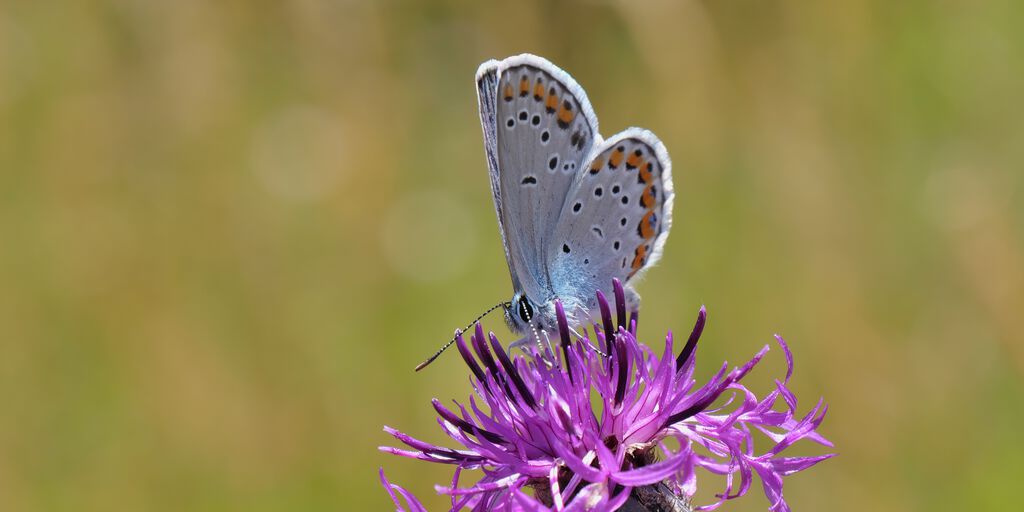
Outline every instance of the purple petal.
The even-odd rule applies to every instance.
[[[685,346],[676,359],[676,367],[677,371],[681,371],[685,365],[689,362],[705,326],[707,314],[704,306],[702,305],[698,313],[698,317]]]
[[[787,385],[793,373],[794,365],[794,361],[792,353],[784,339],[780,335],[776,334],[774,337],[780,345],[783,350],[787,364],[787,372],[784,381]]]
[[[780,394],[783,398],[787,405],[791,411],[795,411],[797,407],[798,403],[796,396],[787,388],[784,382],[781,382],[776,379],[775,382]]]
[[[486,344],[486,340],[482,324],[476,322],[474,334],[471,337],[471,343],[478,357],[490,371],[496,375],[500,375],[499,370]]]
[[[627,328],[626,319],[626,304],[624,290],[621,282],[617,279],[613,279],[613,288],[616,305],[617,324],[619,328]]]
[[[445,420],[467,433],[475,435],[480,435],[494,443],[501,443],[505,440],[500,436],[478,427],[462,419],[446,408],[435,398],[431,400],[436,412]]]
[[[625,343],[619,336],[616,339],[615,351],[616,371],[617,378],[615,390],[614,402],[616,406],[620,405],[625,395],[626,387],[629,375],[629,361],[627,355],[627,351]]]
[[[683,453],[660,462],[639,468],[615,473],[611,474],[611,479],[619,484],[636,487],[654,484],[665,479],[678,472],[687,461],[689,454]]]
[[[517,483],[526,481],[526,477],[519,474],[513,474],[491,481],[482,481],[471,487],[467,488],[452,488],[441,486],[435,486],[435,489],[441,494],[449,494],[458,495],[473,494],[497,490],[501,489],[505,489]]]
[[[769,510],[776,512],[787,512],[790,510],[783,497],[782,491],[783,483],[781,476],[762,464],[755,464],[753,467],[757,472],[762,482],[764,492],[770,503]]]
[[[820,462],[836,456],[836,454],[828,454],[824,455],[811,457],[785,457],[772,459],[771,463],[775,471],[784,476],[788,476],[795,473],[809,468]]]
[[[390,483],[386,477],[382,466],[379,470],[379,477],[382,484],[390,496],[396,507],[396,512],[405,512],[406,509],[403,507],[395,493],[398,492],[406,502],[410,512],[427,512],[427,510],[418,500],[414,495],[405,489],[397,485]]]
[[[566,372],[571,382],[573,380],[571,363],[571,359],[569,355],[569,350],[571,342],[568,325],[564,310],[560,300],[555,300],[556,319],[561,341],[560,345],[563,352],[563,362]]]
[[[614,453],[602,442],[595,443],[595,448],[602,474],[601,479],[605,479],[608,475],[617,470],[621,467],[622,460],[624,455],[621,449]]]
[[[456,337],[457,347],[464,361],[470,369],[479,382],[483,382],[485,379],[484,374],[466,344],[461,332]]]
[[[742,367],[733,372],[733,380],[736,381],[740,380],[756,366],[763,357],[771,348],[766,344],[755,356]]]
[[[502,348],[500,343],[494,334],[490,333],[489,337],[493,348],[507,375],[510,377],[523,400],[531,408],[536,408],[536,403],[535,398],[523,380],[518,370],[509,358],[507,354]]]
[[[548,477],[550,491],[556,511],[564,508],[563,496],[560,488],[558,475],[559,471],[559,466],[553,466],[550,471]]]
[[[612,350],[612,340],[614,339],[615,331],[609,305],[605,296],[602,291],[598,290],[596,294],[601,316],[603,326],[606,345],[605,350],[606,354],[611,354]]]
[[[478,462],[482,459],[480,456],[470,453],[457,451],[437,446],[418,440],[400,432],[395,429],[385,426],[384,430],[401,442],[427,455],[448,459],[453,462],[463,461],[470,462]],[[386,452],[399,454],[396,448],[385,447],[380,447],[379,449]]]
[[[551,510],[532,497],[520,490],[516,490],[513,494],[514,503],[517,507],[509,509],[519,512],[550,512]]]
[[[565,508],[563,512],[586,512],[609,511],[614,509],[610,508],[608,501],[607,486],[603,483],[593,483],[582,488],[569,505]]]
[[[563,447],[556,444],[554,447],[558,453],[560,459],[574,472],[586,480],[592,482],[599,482],[604,480],[604,476],[601,470],[590,466]]]

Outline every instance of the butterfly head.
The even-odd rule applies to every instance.
[[[506,323],[513,332],[520,334],[524,334],[530,331],[534,328],[541,331],[545,329],[546,310],[549,309],[546,305],[540,305],[529,298],[523,292],[517,292],[507,306],[505,310],[505,315]]]

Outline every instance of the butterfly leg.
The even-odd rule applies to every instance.
[[[529,354],[539,355],[544,354],[544,350],[537,332],[535,330],[531,334],[523,337],[510,344],[509,349],[510,353],[514,349],[518,348]],[[531,351],[531,346],[536,342],[537,348],[532,350]],[[540,359],[547,362],[547,358],[541,357]]]
[[[535,326],[531,326],[531,334],[523,337],[510,344],[509,350],[518,348],[527,353],[531,353],[530,346],[535,343],[537,348],[531,352],[535,355],[540,355],[539,360],[543,360],[550,368],[552,364],[544,354],[552,355],[550,340],[546,331],[538,331]],[[547,349],[545,349],[545,342],[547,342]]]
[[[518,348],[525,350],[527,346],[528,346],[535,341],[532,335],[528,336],[525,336],[517,340],[510,344],[509,349],[510,350]]]
[[[586,328],[583,334],[579,333],[577,330],[570,326],[569,329],[572,334],[578,339],[586,341],[590,348],[592,350],[598,354],[603,357],[608,357],[608,355],[592,342],[586,334]],[[595,330],[596,333],[596,327]]]

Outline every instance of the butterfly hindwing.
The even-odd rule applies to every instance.
[[[597,146],[582,173],[577,177],[569,194],[547,255],[557,295],[561,297],[577,297],[584,301],[581,305],[588,308],[594,290],[610,291],[612,278],[617,278],[628,285],[660,259],[671,224],[671,215],[674,195],[671,178],[671,163],[662,142],[650,131],[631,127]]]
[[[546,248],[550,243],[567,195],[580,174],[595,142],[600,143],[596,119],[584,92],[570,76],[544,59],[529,54],[483,63],[477,74],[478,93],[493,194],[514,286],[537,300],[545,300],[554,294]]]

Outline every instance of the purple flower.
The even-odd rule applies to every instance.
[[[775,336],[789,364],[786,376],[761,400],[740,382],[769,349],[767,345],[743,366],[729,371],[726,362],[704,386],[697,386],[693,378],[696,346],[707,319],[704,307],[700,309],[695,327],[678,355],[674,356],[671,332],[660,357],[636,340],[636,312],[627,325],[623,289],[615,280],[615,318],[604,295],[598,292],[602,323],[593,327],[593,340],[585,329],[581,337],[572,337],[561,304],[556,305],[560,338],[560,349],[537,351],[511,359],[493,333],[486,337],[479,323],[468,345],[460,335],[456,344],[471,372],[474,391],[467,404],[455,403],[452,409],[433,399],[441,429],[463,448],[455,449],[432,445],[385,426],[385,430],[409,448],[381,447],[387,453],[456,466],[452,484],[435,488],[451,497],[451,510],[615,510],[654,485],[688,501],[697,489],[697,469],[724,476],[724,488],[717,501],[695,508],[708,511],[748,492],[756,472],[773,511],[790,510],[782,494],[783,478],[833,456],[785,457],[779,454],[803,438],[827,446],[832,444],[816,432],[828,409],[820,400],[808,413],[797,417],[797,399],[787,387],[793,368],[792,355],[781,337]],[[387,481],[381,470],[381,479],[399,510],[404,510],[395,493],[403,497],[412,511],[425,510],[411,493]],[[459,486],[461,471],[479,469],[484,475],[471,486]],[[753,430],[764,432],[772,445],[760,453],[755,448]],[[723,397],[725,403],[711,409]]]

